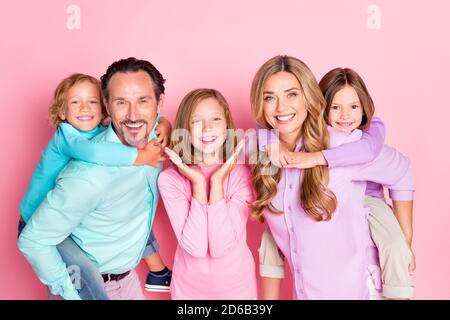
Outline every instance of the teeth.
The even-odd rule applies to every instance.
[[[215,140],[217,138],[215,137],[203,137],[202,140],[204,142],[211,142]]]
[[[338,123],[340,126],[350,126],[354,123],[350,122],[342,122]]]
[[[129,123],[124,125],[128,126],[126,127],[134,128],[138,128],[142,126],[144,124],[140,123],[137,123],[133,124]]]
[[[294,114],[289,114],[291,115],[283,116],[277,116],[276,119],[280,121],[286,121],[292,119],[294,116]]]
[[[83,121],[84,120],[92,120],[93,118],[93,116],[80,116],[82,117],[78,117],[76,118]]]

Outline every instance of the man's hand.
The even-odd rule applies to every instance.
[[[160,162],[165,160],[162,145],[155,139],[150,140],[143,149],[138,149],[138,155],[135,161],[134,165],[149,165],[157,168],[160,166]]]

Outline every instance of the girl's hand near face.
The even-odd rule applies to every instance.
[[[171,148],[166,147],[165,152],[169,158],[177,167],[180,173],[186,177],[187,179],[191,181],[192,185],[192,194],[195,199],[202,204],[206,204],[208,202],[206,188],[206,179],[203,173],[199,169],[192,166],[189,166],[184,163],[177,153],[170,149]]]
[[[211,184],[209,202],[211,204],[219,201],[224,199],[224,188],[223,186],[225,179],[231,172],[235,166],[240,153],[243,149],[246,140],[241,140],[236,147],[232,154],[223,165],[212,174],[210,180]]]
[[[245,143],[244,139],[240,141],[231,155],[223,165],[212,174],[211,179],[211,183],[215,182],[219,182],[223,184],[223,183],[225,179],[231,172],[236,164],[238,158],[240,153],[243,149]]]
[[[197,168],[190,166],[186,165],[179,156],[179,155],[172,150],[166,146],[165,151],[166,154],[172,162],[173,163],[178,167],[180,173],[182,174],[194,184],[206,183],[205,177],[201,171]]]

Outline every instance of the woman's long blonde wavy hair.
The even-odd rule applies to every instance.
[[[264,128],[273,129],[265,119],[263,107],[263,97],[264,85],[269,77],[279,72],[287,72],[292,74],[298,79],[305,101],[307,114],[298,136],[303,138],[303,149],[308,152],[322,151],[328,147],[329,139],[326,123],[324,119],[325,101],[315,78],[310,69],[300,60],[291,56],[280,55],[272,58],[262,65],[254,77],[251,89],[251,103],[252,111],[258,123]],[[303,170],[301,178],[300,198],[302,207],[308,215],[318,221],[331,219],[337,205],[336,197],[328,187],[329,177],[329,169],[324,166],[317,166],[313,168]],[[256,193],[256,199],[252,206],[252,216],[260,221],[264,221],[263,215],[266,208],[275,215],[283,213],[273,207],[271,202],[277,193],[277,186],[281,176],[281,169],[274,174],[266,174],[271,163],[267,161],[261,161],[261,156],[259,160],[252,168],[253,178],[252,182]],[[267,158],[267,154],[262,154],[263,158]]]

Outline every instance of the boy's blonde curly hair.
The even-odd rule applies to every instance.
[[[57,128],[59,124],[63,121],[60,117],[60,114],[66,111],[66,100],[67,92],[77,83],[85,81],[89,81],[97,87],[99,93],[103,116],[106,117],[107,115],[106,107],[103,103],[101,92],[101,84],[99,80],[89,75],[77,73],[66,78],[60,82],[56,89],[54,93],[53,101],[49,109],[49,122],[53,127]]]

